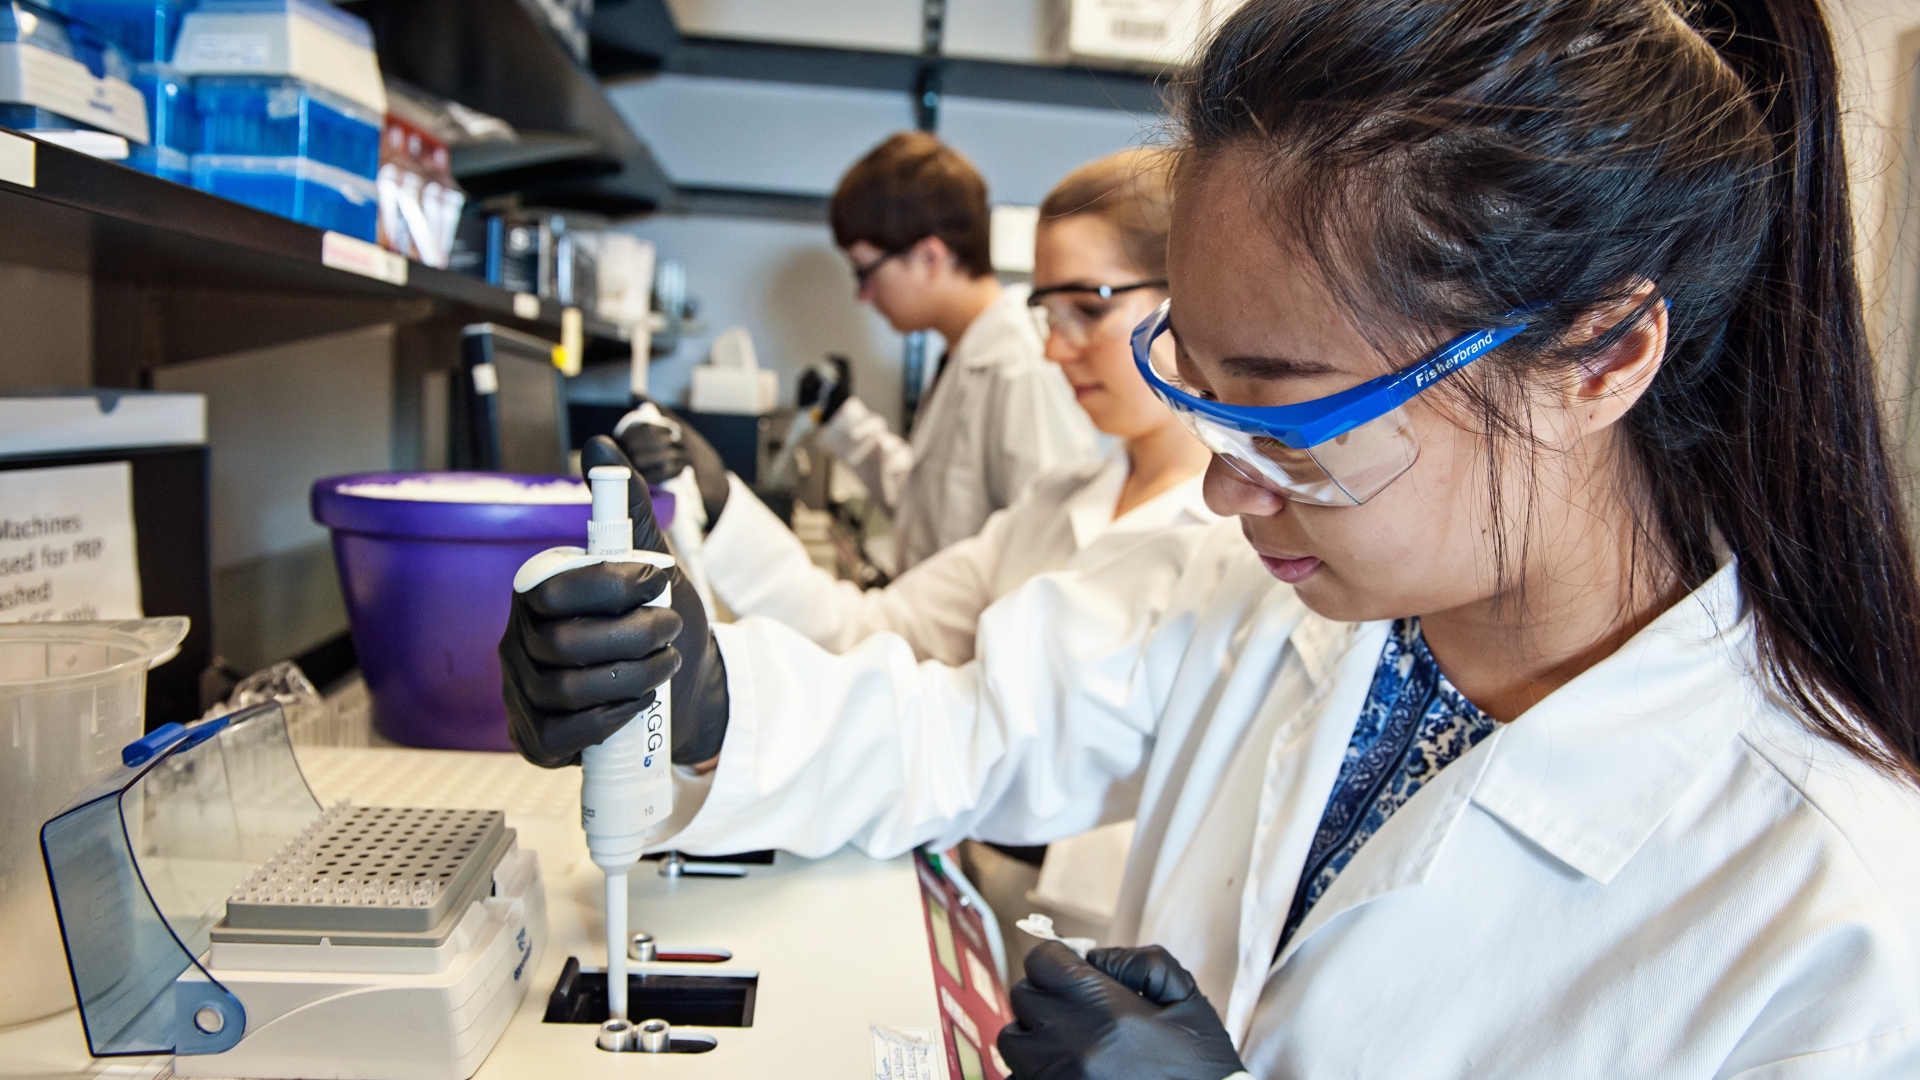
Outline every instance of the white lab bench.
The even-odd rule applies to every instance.
[[[595,1025],[542,1023],[547,1001],[569,955],[591,968],[603,966],[602,873],[589,861],[578,823],[578,770],[542,770],[511,754],[393,749],[300,748],[298,755],[307,779],[323,803],[501,809],[523,845],[538,853],[547,888],[548,937],[525,1000],[476,1077],[481,1080],[565,1075],[576,1080],[643,1077],[861,1077],[874,1070],[871,1026],[937,1033],[940,1014],[919,885],[911,856],[882,862],[848,850],[814,861],[781,853],[773,866],[751,866],[745,878],[661,877],[652,863],[642,863],[631,876],[631,929],[651,932],[662,946],[724,946],[734,957],[723,966],[760,973],[751,1027],[698,1029],[717,1038],[717,1048],[702,1054],[607,1053],[594,1047]],[[90,1059],[76,1009],[46,1019],[0,1030],[0,1078],[166,1077],[166,1058]],[[692,974],[711,974],[717,964],[670,965]]]

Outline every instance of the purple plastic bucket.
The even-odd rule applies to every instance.
[[[590,507],[587,503],[454,502],[375,497],[342,492],[342,487],[415,481],[437,484],[506,479],[535,487],[554,484],[556,477],[482,473],[376,473],[325,478],[314,483],[311,496],[312,517],[329,528],[359,664],[370,692],[374,725],[385,738],[414,747],[510,751],[497,648],[508,618],[513,574],[528,557],[551,546],[584,546]],[[654,490],[654,510],[663,528],[672,520],[673,496]]]

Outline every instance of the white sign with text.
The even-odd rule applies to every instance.
[[[126,462],[0,472],[0,622],[66,621],[135,618],[143,616],[132,510],[131,466]]]

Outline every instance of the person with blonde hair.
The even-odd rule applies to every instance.
[[[1058,366],[1093,425],[1121,442],[1106,461],[1057,467],[1040,474],[1011,506],[990,516],[978,534],[943,549],[881,589],[864,590],[812,565],[802,545],[738,479],[704,546],[715,592],[735,614],[771,616],[837,653],[882,630],[899,633],[920,657],[957,665],[974,657],[976,623],[986,607],[1034,575],[1060,568],[1095,543],[1121,543],[1148,531],[1215,520],[1200,496],[1199,481],[1209,454],[1153,395],[1133,365],[1127,333],[1165,298],[1165,250],[1171,205],[1169,159],[1163,150],[1135,149],[1101,158],[1074,171],[1055,188],[1042,205],[1030,308],[1047,313],[1046,357]]]

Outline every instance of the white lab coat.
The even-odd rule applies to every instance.
[[[899,638],[880,634],[838,658],[766,619],[716,628],[732,695],[731,722],[717,768],[705,778],[682,774],[671,845],[698,853],[773,847],[819,856],[850,842],[880,857],[965,836],[1034,844],[1134,815],[1140,820],[1112,938],[1162,944],[1193,971],[1256,1077],[1911,1078],[1920,1074],[1920,796],[1804,730],[1760,680],[1730,566],[1620,648],[1440,772],[1362,846],[1275,962],[1275,942],[1387,633],[1387,623],[1341,624],[1313,614],[1251,558],[1234,521],[1152,536],[1110,562],[1037,577],[982,618],[979,661],[960,668],[917,663]]]
[[[862,589],[815,566],[796,537],[735,477],[725,510],[704,543],[712,587],[734,613],[775,618],[831,652],[842,653],[877,632],[898,634],[920,658],[958,665],[974,659],[978,620],[987,607],[1038,574],[1096,559],[1155,531],[1200,525],[1219,519],[1205,504],[1198,474],[1116,517],[1112,515],[1130,471],[1124,447],[1099,464],[1069,466],[1042,473],[1011,506],[993,513],[979,533],[940,550],[883,589]],[[1052,914],[1069,914],[1097,928],[1113,917],[1134,824],[1121,820],[1051,844],[1032,898]]]
[[[1038,474],[1054,467],[1095,460],[1096,433],[1059,368],[1044,358],[1044,340],[1025,302],[1030,289],[1012,285],[978,315],[950,348],[944,372],[923,400],[910,443],[889,431],[885,420],[850,398],[820,431],[820,444],[847,464],[894,515],[895,573],[903,572],[944,547],[978,533],[992,512],[1009,506]]]
[[[782,622],[833,653],[843,652],[875,633],[890,631],[901,636],[918,657],[958,665],[974,659],[977,622],[988,606],[1038,574],[1061,569],[1080,557],[1100,558],[1101,553],[1155,531],[1216,521],[1219,517],[1205,506],[1199,474],[1114,518],[1113,513],[1130,471],[1124,448],[1099,463],[1064,466],[1041,474],[1010,507],[993,512],[979,533],[944,548],[883,588],[863,589],[816,566],[798,539],[735,477],[725,510],[703,543],[715,593],[739,616],[762,615]]]

